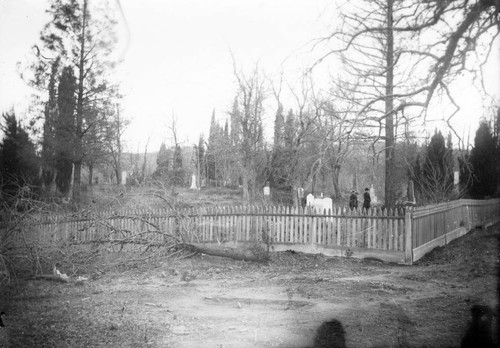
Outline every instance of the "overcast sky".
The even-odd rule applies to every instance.
[[[241,0],[223,0],[207,1],[193,0],[171,1],[147,1],[121,0],[130,33],[129,45],[125,52],[123,67],[124,75],[123,89],[126,96],[123,107],[131,118],[139,117],[150,121],[141,134],[152,134],[156,139],[168,136],[167,125],[173,112],[177,118],[179,131],[189,137],[189,141],[196,142],[200,133],[208,134],[212,110],[215,109],[216,118],[222,122],[226,119],[237,89],[233,72],[232,53],[238,66],[248,73],[256,63],[271,77],[284,68],[293,81],[310,63],[312,57],[304,46],[312,39],[320,35],[327,25],[324,13],[332,10],[331,2],[324,0],[277,0],[269,1]],[[275,110],[268,109],[269,118],[273,116]]]
[[[119,54],[124,60],[119,72],[124,96],[122,103],[123,115],[132,121],[126,134],[129,151],[143,151],[146,141],[150,137],[149,151],[157,151],[162,141],[170,141],[167,125],[173,112],[178,120],[178,130],[185,144],[196,143],[200,133],[208,134],[212,110],[215,109],[217,120],[224,121],[231,106],[236,90],[231,51],[239,68],[248,72],[257,63],[272,79],[283,69],[290,83],[298,81],[300,74],[315,57],[307,43],[325,33],[335,20],[332,0],[121,0],[125,20],[121,19]],[[37,41],[40,30],[49,19],[44,12],[48,5],[47,0],[0,0],[0,111],[8,111],[13,105],[18,116],[23,117],[31,92],[17,74],[16,64],[30,54],[31,46]],[[462,129],[475,131],[481,111],[481,103],[477,93],[468,83],[456,88],[466,97],[460,101],[464,111],[455,119]],[[486,72],[495,80],[488,87],[492,93],[499,94],[498,81],[500,74],[498,67],[498,49]],[[316,70],[317,85],[321,86],[335,66],[333,60]],[[272,125],[275,107],[271,102],[267,110],[268,125]]]

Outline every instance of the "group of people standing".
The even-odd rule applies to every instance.
[[[358,208],[358,192],[357,192],[353,190],[351,193],[349,200],[349,208],[352,210],[357,210]],[[363,205],[361,209],[366,210],[370,209],[371,203],[370,191],[369,188],[365,188],[365,190],[363,196]]]

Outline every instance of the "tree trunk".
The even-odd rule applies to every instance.
[[[78,67],[79,72],[76,119],[75,140],[74,178],[73,183],[73,199],[75,202],[79,202],[80,198],[81,169],[83,156],[83,100],[84,96],[85,50],[86,21],[87,19],[87,0],[84,0],[81,40],[80,47],[80,57]]]
[[[74,199],[74,194],[73,196],[74,190],[73,191],[74,184],[75,168],[75,164],[72,165],[72,170],[69,189],[67,196],[69,199],[69,197],[73,197]]]
[[[295,207],[299,207],[301,202],[299,202],[298,192],[298,188],[297,185],[292,185],[293,206]]]
[[[316,164],[315,162],[312,167],[311,174],[311,193],[314,195],[316,195],[316,185],[317,177],[315,168]]]
[[[188,244],[183,244],[182,247],[186,249],[191,251],[209,255],[222,257],[226,257],[238,260],[258,262],[266,261],[268,259],[262,256],[257,256],[253,254],[248,250],[225,247],[215,246],[197,243],[190,243]]]
[[[114,157],[116,171],[117,175],[117,183],[118,185],[122,184],[121,167],[121,156],[122,152],[121,145],[121,135],[122,129],[121,131],[120,110],[118,104],[117,105],[117,135],[116,139],[117,151],[115,158]],[[127,183],[122,183],[125,184]]]
[[[91,162],[88,167],[89,167],[89,176],[88,185],[91,186],[92,186],[93,182],[93,165]]]
[[[385,112],[386,116],[385,131],[385,207],[393,206],[395,202],[395,184],[394,135],[393,92],[394,88],[394,50],[393,27],[393,0],[387,0],[387,40],[386,63],[387,72],[386,79],[386,87]]]
[[[74,202],[78,202],[80,198],[81,188],[80,186],[81,182],[81,168],[82,166],[81,161],[76,161],[74,164],[73,171],[74,169],[73,176],[73,184],[71,189],[72,191],[71,197],[72,195]]]
[[[115,167],[115,172],[117,183],[117,185],[120,185],[121,183],[121,176],[120,167],[119,169],[116,165]]]
[[[242,176],[243,195],[243,199],[247,202],[251,201],[250,200],[249,188],[249,184],[248,173],[247,174],[244,170]]]
[[[339,181],[341,165],[336,164],[332,172],[332,182],[335,194],[335,198],[341,198],[341,195]]]
[[[147,151],[150,137],[148,140],[145,146],[143,163],[142,166],[141,171],[141,175],[139,179],[139,180],[141,184],[144,182],[146,173],[147,159]],[[199,185],[198,187],[200,187]]]
[[[250,190],[249,192],[251,200],[254,201],[257,196],[257,184],[256,175],[252,168],[251,175],[251,181]]]
[[[46,191],[52,194],[54,194],[56,191],[56,182],[57,170],[53,168],[52,168],[50,173],[51,177],[50,181],[46,186]]]

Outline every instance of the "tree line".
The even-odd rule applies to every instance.
[[[110,58],[116,42],[115,23],[109,3],[92,1],[92,8],[87,0],[53,0],[47,12],[51,18],[40,33],[39,42],[33,45],[33,55],[22,71],[22,78],[39,92],[34,97],[29,125],[23,130],[13,111],[3,115],[5,130],[2,151],[2,161],[19,169],[3,169],[2,180],[10,187],[21,187],[27,183],[35,185],[39,193],[59,193],[79,201],[83,165],[89,169],[89,181],[92,181],[93,169],[103,163],[112,163],[117,173],[121,172],[119,158],[122,150],[120,139],[127,122],[120,118],[119,87],[113,76],[113,70],[117,63]],[[16,156],[7,150],[9,141],[17,142],[17,150],[30,152],[30,157],[24,157],[24,162],[32,158],[31,168],[27,172],[25,164],[15,160]],[[29,132],[35,136],[30,141],[23,135]],[[11,174],[22,172],[24,178]],[[16,139],[15,130],[21,138]],[[34,172],[33,167],[40,167]]]
[[[312,48],[320,52],[320,57],[308,70],[306,74],[329,59],[341,66],[336,76],[332,76],[330,90],[321,96],[311,87],[292,92],[298,104],[294,111],[297,123],[293,141],[283,150],[274,145],[272,158],[278,161],[280,152],[287,154],[281,176],[294,190],[308,178],[313,182],[323,170],[328,170],[336,196],[340,194],[337,187],[338,175],[356,147],[352,143],[366,143],[374,162],[381,160],[384,164],[384,199],[386,204],[393,205],[400,195],[401,174],[412,175],[422,183],[417,185],[422,197],[430,196],[424,192],[437,192],[422,182],[442,176],[443,165],[437,165],[433,154],[438,140],[431,141],[429,152],[431,159],[426,159],[424,154],[420,155],[419,164],[408,164],[404,152],[411,137],[410,127],[424,126],[430,117],[428,109],[440,103],[449,103],[453,110],[440,118],[459,140],[457,145],[464,157],[460,159],[462,176],[474,178],[465,182],[484,181],[478,168],[473,174],[467,157],[475,158],[465,150],[465,140],[459,137],[454,126],[453,117],[459,109],[451,84],[464,75],[478,81],[483,81],[482,68],[487,60],[495,39],[498,35],[500,4],[491,0],[465,1],[365,0],[354,2],[339,2],[337,23],[325,36],[313,41]],[[255,156],[263,148],[259,144],[260,111],[263,86],[256,73],[247,77],[235,70],[235,76],[239,86],[238,99],[241,110],[243,128],[254,132],[252,137],[242,137],[239,146],[234,147],[235,164],[227,168],[240,168],[244,196],[251,196],[251,190],[261,171],[259,166],[265,158]],[[274,96],[280,101],[281,84],[277,83],[272,89]],[[446,189],[441,188],[438,196],[448,195],[450,185],[441,183]],[[313,135],[318,135],[321,139],[305,146]],[[279,133],[275,135],[275,144],[280,142]],[[307,149],[312,152],[312,156],[302,153]],[[303,166],[297,165],[304,161],[312,162]],[[257,129],[244,128],[253,124]],[[496,187],[489,187],[490,193],[495,191]],[[293,170],[285,168],[290,164]],[[254,145],[254,153],[249,153]]]
[[[306,72],[295,88],[282,75],[272,81],[257,68],[246,74],[233,60],[234,76],[237,86],[225,125],[220,125],[213,114],[208,139],[201,137],[193,150],[193,165],[199,177],[231,185],[241,185],[244,199],[255,200],[266,181],[293,192],[307,185],[312,192],[328,192],[339,199],[345,187],[355,188],[375,183],[383,188],[386,205],[394,205],[404,193],[402,188],[409,178],[413,180],[421,201],[447,200],[454,195],[491,196],[498,194],[498,114],[490,123],[483,121],[477,131],[472,149],[467,149],[462,138],[454,148],[449,137],[437,132],[422,145],[410,129],[424,125],[436,96],[458,107],[449,85],[461,75],[470,74],[482,82],[481,69],[499,29],[499,4],[493,0],[460,1],[368,0],[357,3],[347,2],[338,8],[339,17],[333,31],[311,43],[321,56]],[[3,113],[4,137],[1,144],[2,176],[2,193],[4,198],[30,185],[41,193],[60,193],[79,201],[83,167],[87,167],[91,183],[94,169],[106,163],[112,165],[118,184],[121,178],[122,135],[127,123],[121,116],[119,84],[114,80],[113,71],[117,63],[111,59],[116,40],[113,2],[90,2],[86,0],[52,0],[49,10],[50,19],[41,32],[39,43],[33,46],[33,59],[23,72],[23,78],[39,91],[28,126],[22,126],[13,112]],[[173,185],[185,185],[188,166],[172,125],[175,141],[172,149],[161,146],[155,178]],[[312,70],[329,59],[335,60],[341,68],[327,89],[315,89]],[[265,140],[264,119],[266,115],[265,103],[275,101],[274,137],[271,143]],[[444,117],[454,136],[453,113]],[[454,173],[458,167],[460,185],[457,193]],[[282,97],[285,90],[292,98]],[[345,182],[346,172],[352,177]]]
[[[498,161],[500,157],[500,137],[499,133],[500,111],[499,108],[496,117],[490,121],[482,120],[475,134],[474,145],[471,149],[454,149],[451,140],[451,134],[445,139],[440,131],[435,131],[429,142],[422,147],[408,168],[408,177],[415,182],[415,192],[417,201],[421,203],[437,203],[463,197],[481,199],[491,197],[500,197],[500,165]]]
[[[240,138],[242,110],[236,97],[232,109],[223,125],[217,121],[213,114],[207,143],[202,135],[193,152],[194,172],[203,178],[205,183],[213,182],[229,186],[241,186],[246,199],[251,200],[258,198],[267,182],[276,190],[292,192],[291,198],[298,205],[297,188],[303,188],[317,195],[322,193],[338,200],[346,197],[347,192],[374,184],[380,188],[383,184],[385,163],[378,161],[376,154],[384,151],[381,146],[373,148],[371,140],[362,132],[362,123],[359,130],[340,116],[330,103],[317,101],[299,110],[290,109],[285,114],[283,104],[278,104],[275,116],[273,144],[262,141],[262,127],[256,127],[247,136],[255,143],[245,142]],[[480,198],[500,196],[500,141],[499,132],[500,112],[490,120],[482,119],[470,148],[460,148],[453,145],[451,130],[446,137],[437,128],[430,138],[419,139],[408,132],[395,143],[395,171],[392,176],[396,187],[396,203],[403,203],[407,198],[407,187],[409,179],[414,182],[416,200],[419,205],[437,203],[465,197]],[[346,127],[350,131],[344,133]]]

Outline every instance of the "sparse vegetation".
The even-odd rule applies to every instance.
[[[181,259],[167,257],[124,263],[116,254],[109,254],[108,258],[94,257],[75,267],[76,274],[88,280],[67,283],[38,280],[17,279],[1,286],[0,311],[5,312],[12,346],[82,346],[159,347],[166,346],[189,347],[203,346],[252,347],[275,346],[298,347],[311,346],[318,327],[325,321],[336,319],[344,326],[347,347],[458,346],[467,329],[471,306],[477,304],[496,307],[496,246],[492,241],[500,236],[499,224],[487,231],[477,230],[439,249],[412,267],[310,255],[293,252],[284,252],[274,255],[266,265],[202,255]],[[57,266],[61,272],[73,275],[72,263],[61,263]]]

